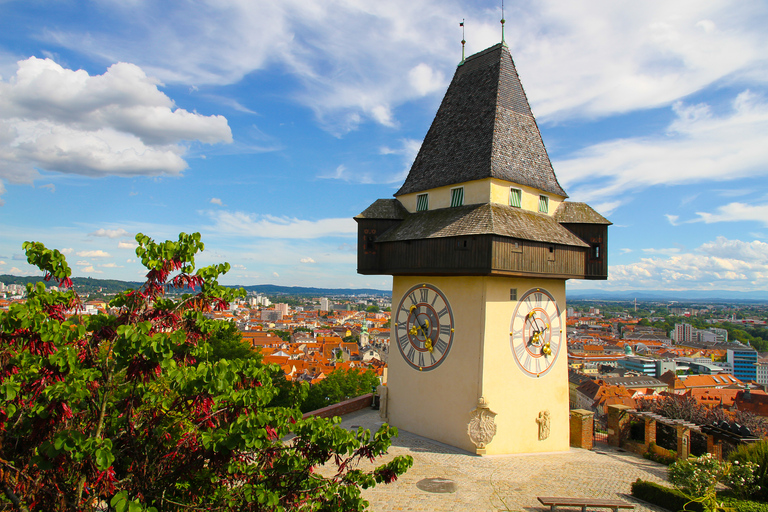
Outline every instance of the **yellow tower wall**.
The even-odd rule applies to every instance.
[[[440,289],[450,303],[454,318],[455,332],[450,352],[444,362],[433,370],[421,372],[406,364],[399,350],[393,327],[388,360],[388,417],[390,424],[404,430],[473,452],[475,448],[466,434],[470,411],[475,408],[480,387],[481,355],[480,339],[484,324],[483,319],[484,304],[482,300],[483,284],[480,278],[460,277],[425,277],[395,276],[393,280],[393,293],[392,312],[394,320],[397,305],[403,296],[411,287],[421,283],[429,283]]]
[[[486,449],[486,454],[499,454],[567,451],[569,447],[569,394],[567,364],[565,280],[542,280],[486,277],[484,291],[486,299],[486,321],[484,329],[483,376],[481,392],[492,411],[498,413],[495,418],[497,433]],[[510,344],[510,328],[511,320],[518,302],[510,300],[510,288],[517,288],[517,297],[522,297],[528,290],[538,288],[546,289],[556,299],[560,312],[560,322],[562,329],[559,351],[551,369],[542,377],[532,377],[523,373],[515,361]],[[539,426],[537,419],[542,411],[550,411],[549,437],[539,440]]]
[[[441,365],[431,371],[418,371],[407,364],[400,353],[393,331],[388,361],[388,417],[391,424],[401,429],[473,452],[476,448],[469,438],[467,430],[471,412],[477,407],[478,399],[484,397],[495,416],[497,433],[486,449],[486,454],[508,454],[565,451],[569,449],[569,428],[567,354],[565,335],[565,282],[561,280],[540,280],[516,278],[459,276],[455,277],[395,276],[393,282],[393,319],[398,302],[410,288],[421,283],[428,283],[440,289],[450,302],[454,317],[454,339],[448,356]],[[545,289],[557,300],[563,329],[559,352],[551,371],[537,379],[523,373],[515,361],[510,344],[510,323],[518,301],[510,301],[510,288],[516,288],[518,298],[536,286]],[[538,414],[546,410],[550,413],[549,436],[544,440],[539,440]]]

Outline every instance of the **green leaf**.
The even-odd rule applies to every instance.
[[[102,471],[106,471],[112,464],[115,458],[111,451],[106,449],[97,449],[95,454],[96,456],[96,464],[98,469]]]

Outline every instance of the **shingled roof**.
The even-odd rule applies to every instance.
[[[397,199],[378,199],[361,213],[354,218],[357,219],[385,219],[402,220],[408,215],[407,211]]]
[[[525,240],[583,247],[590,246],[562,226],[550,216],[517,208],[495,204],[476,204],[467,206],[439,209],[409,214],[404,221],[386,232],[378,238],[376,242],[387,242],[459,236],[492,234]]]
[[[447,91],[406,180],[395,196],[481,179],[496,178],[567,197],[557,180],[511,56],[506,45],[501,43],[468,58],[459,66]]]
[[[565,201],[559,205],[554,214],[554,218],[560,223],[573,224],[601,224],[609,225],[613,224],[585,203],[579,202],[571,202]]]

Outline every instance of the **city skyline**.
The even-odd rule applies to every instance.
[[[377,198],[389,197],[401,186],[461,56],[462,18],[469,56],[501,40],[500,7],[494,2],[391,2],[384,5],[282,2],[187,4],[184,8],[105,0],[98,2],[4,2],[0,8],[0,254],[0,274],[38,275],[24,260],[20,243],[33,239],[65,252],[76,276],[140,281],[142,273],[133,251],[133,234],[143,232],[156,240],[175,239],[179,232],[201,231],[207,249],[198,259],[199,265],[228,261],[233,267],[224,284],[391,289],[391,277],[356,275],[356,223],[351,219]],[[609,281],[568,283],[569,288],[763,291],[768,288],[768,166],[767,34],[768,6],[759,3],[682,1],[677,3],[551,2],[505,5],[505,36],[559,180],[573,201],[586,201],[615,224],[609,230]]]

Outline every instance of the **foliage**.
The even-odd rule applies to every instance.
[[[651,442],[649,445],[649,451],[643,454],[643,457],[652,461],[669,466],[677,461],[677,452],[673,450],[670,450],[670,455],[664,455],[654,452],[655,443]]]
[[[310,388],[307,398],[300,407],[303,412],[308,412],[323,408],[333,404],[371,392],[380,382],[377,376],[370,370],[361,371],[357,369],[345,370],[339,369],[332,372],[322,380]]]
[[[702,512],[704,507],[699,503],[689,503],[690,501],[683,493],[676,489],[671,488],[658,484],[638,479],[631,486],[631,494],[635,497],[668,510],[676,511],[681,510],[685,507],[687,511]]]
[[[631,486],[631,494],[639,499],[653,504],[663,509],[675,511],[681,510],[685,507],[687,511],[701,512],[704,510],[701,503],[691,502],[678,490],[654,483],[638,479]],[[740,512],[768,512],[768,504],[747,500],[740,500],[726,496],[721,499],[726,508],[732,510]]]
[[[254,349],[249,343],[242,340],[242,335],[235,324],[231,322],[227,322],[225,327],[223,327],[212,334],[208,341],[211,346],[211,360],[228,359],[228,360],[239,359],[254,359],[261,362],[262,355],[260,351]]]
[[[640,411],[649,411],[671,419],[679,419],[699,425],[708,425],[725,420],[734,421],[749,428],[754,435],[760,437],[768,437],[768,425],[764,419],[751,413],[744,411],[729,412],[720,407],[708,408],[698,403],[694,397],[671,394],[652,400],[638,400],[636,408]]]
[[[277,329],[272,329],[267,331],[267,332],[272,333],[278,336],[282,341],[286,341],[286,342],[290,341],[291,333],[288,331],[281,330]]]
[[[761,488],[751,495],[763,501],[768,501],[768,441],[761,441],[756,443],[740,445],[733,451],[729,455],[729,460],[734,462],[737,461],[743,464],[748,462],[756,464],[757,468],[755,472],[756,482]]]
[[[277,367],[262,367],[257,358],[218,359],[210,342],[223,336],[229,324],[206,318],[205,313],[224,309],[240,292],[219,286],[218,277],[229,270],[228,263],[195,269],[194,255],[204,248],[199,234],[181,234],[178,240],[158,243],[139,233],[136,253],[148,271],[143,286],[117,295],[110,304],[116,315],[67,316],[82,305],[75,291],[46,292],[44,284],[28,285],[28,300],[0,313],[0,489],[15,510],[102,510],[104,502],[117,512],[140,510],[359,510],[366,506],[359,489],[394,480],[413,463],[409,457],[399,457],[368,472],[355,468],[356,462],[384,455],[397,431],[385,425],[373,435],[366,431],[349,432],[318,418],[303,420],[299,410],[267,406],[279,392],[272,384]],[[62,286],[68,286],[70,271],[62,254],[29,241],[23,245],[29,260]],[[175,301],[165,296],[167,287],[196,291]],[[324,464],[335,469],[330,477],[319,476],[314,469]]]
[[[728,462],[722,462],[708,453],[703,456],[679,461],[669,467],[668,477],[670,482],[691,500],[702,504],[705,510],[714,512],[725,508],[723,504],[718,501],[716,486],[721,482],[743,497],[758,489],[759,485],[755,484],[755,472],[757,465],[750,462],[740,463],[736,461],[732,463]]]
[[[379,306],[374,304],[375,305],[371,305],[366,308],[366,312],[373,313],[378,313],[380,310]]]

